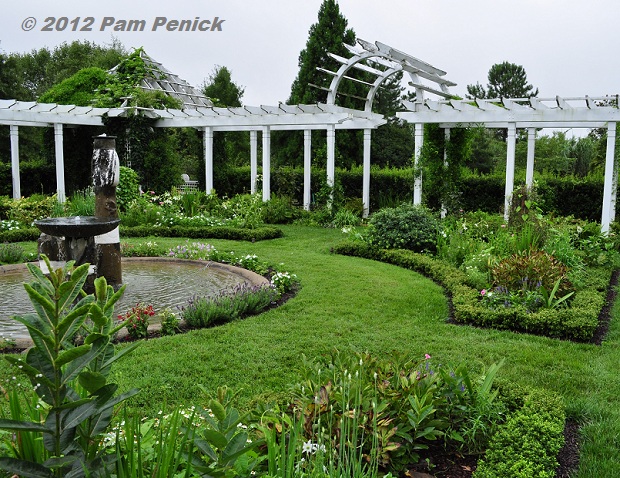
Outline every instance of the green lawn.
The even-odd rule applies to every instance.
[[[285,238],[255,243],[207,240],[221,251],[234,251],[237,255],[252,253],[284,270],[296,273],[303,287],[296,297],[280,307],[260,315],[219,327],[145,342],[133,354],[114,369],[115,378],[123,389],[139,386],[141,393],[130,402],[147,415],[164,408],[201,402],[204,398],[197,385],[201,384],[212,391],[222,384],[241,391],[239,406],[248,407],[259,400],[276,401],[285,399],[289,388],[297,379],[302,354],[313,357],[335,348],[369,352],[381,356],[398,350],[422,358],[426,352],[443,363],[465,362],[475,371],[481,371],[494,362],[506,361],[499,375],[500,379],[553,390],[563,397],[569,414],[582,422],[582,452],[578,477],[618,477],[617,458],[620,453],[620,373],[620,330],[617,319],[620,310],[616,305],[610,333],[601,347],[493,330],[485,330],[446,324],[447,302],[440,287],[416,273],[393,266],[362,259],[331,254],[329,249],[343,238],[341,231],[299,226],[284,226]],[[161,244],[174,245],[185,242],[177,239],[148,238]],[[0,367],[0,378],[3,382],[13,374],[3,363]],[[136,243],[148,240],[131,239]]]

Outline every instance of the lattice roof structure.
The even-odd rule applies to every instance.
[[[147,77],[143,79],[139,85],[135,85],[146,91],[160,91],[167,95],[180,101],[184,108],[209,107],[213,106],[213,102],[198,90],[192,86],[186,81],[164,67],[162,63],[158,62],[152,58],[141,49],[139,50],[140,58],[143,60],[148,73]],[[109,71],[114,74],[120,65],[117,65]]]

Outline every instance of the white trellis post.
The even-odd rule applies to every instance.
[[[251,194],[256,194],[257,178],[257,156],[258,132],[255,130],[250,130],[250,155],[251,177]]]
[[[304,132],[304,174],[303,197],[303,206],[305,210],[310,210],[311,198],[311,130],[307,129]]]
[[[415,144],[414,163],[414,167],[417,171],[422,150],[424,138],[424,125],[421,123],[415,123]],[[414,205],[420,205],[422,201],[422,175],[416,171],[416,174],[414,182],[414,196],[413,201]]]
[[[262,193],[263,201],[267,201],[270,200],[270,145],[271,131],[269,126],[263,126],[262,131],[262,169],[263,167],[262,176]]]
[[[505,192],[504,215],[506,222],[509,218],[511,196],[514,189],[515,154],[516,140],[516,124],[511,122],[508,126],[507,143],[506,177]]]
[[[205,188],[207,194],[211,194],[213,190],[213,138],[214,140],[213,131],[213,127],[209,126],[204,127],[203,136],[204,157],[205,163]]]
[[[448,166],[448,150],[450,139],[450,135],[451,131],[450,128],[446,128],[445,130],[444,153],[444,166],[447,170]],[[445,218],[447,214],[447,209],[445,204],[442,200],[441,217],[441,218]]]
[[[20,199],[21,195],[20,181],[19,160],[19,137],[18,126],[14,125],[10,125],[10,136],[11,158],[12,183],[13,193],[13,199]]]
[[[616,122],[610,122],[608,125],[606,152],[605,173],[602,210],[601,229],[602,233],[608,233],[610,224],[613,220],[612,213],[612,196],[613,180],[615,165],[615,148],[616,126]]]
[[[327,182],[328,186],[333,188],[335,183],[335,125],[331,124],[327,126]]]
[[[526,186],[530,189],[533,185],[534,164],[535,150],[536,128],[527,128],[528,136],[527,158],[526,169]]]
[[[363,217],[368,217],[370,209],[370,181],[371,159],[371,129],[364,129],[363,136]]]
[[[57,191],[57,199],[59,203],[64,203],[66,199],[65,192],[64,158],[64,147],[63,128],[63,124],[54,123],[55,151],[56,169]]]

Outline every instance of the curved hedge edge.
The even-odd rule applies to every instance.
[[[600,312],[605,303],[605,297],[599,292],[591,290],[582,290],[577,292],[573,299],[574,306],[569,309],[542,309],[535,313],[529,313],[523,308],[492,310],[480,305],[480,292],[469,284],[465,273],[449,264],[425,255],[405,250],[376,250],[364,243],[352,242],[345,242],[334,246],[334,252],[338,254],[361,257],[388,263],[415,271],[433,280],[443,286],[449,298],[454,321],[463,324],[514,331],[584,342],[591,341],[598,326]]]
[[[558,455],[564,444],[564,431],[566,416],[561,397],[551,391],[535,390],[525,390],[519,387],[500,391],[508,403],[512,401],[515,408],[491,439],[484,457],[478,461],[478,466],[473,475],[476,478],[502,478],[506,477],[521,478],[555,478],[558,465]]]
[[[130,227],[121,225],[120,230],[121,237],[145,237],[149,236],[172,237],[185,237],[194,239],[207,238],[236,240],[253,241],[257,241],[273,239],[283,237],[283,232],[280,228],[266,226],[254,229],[249,229],[235,228],[223,226],[207,227],[194,227],[174,226],[170,227],[162,226],[140,226]]]

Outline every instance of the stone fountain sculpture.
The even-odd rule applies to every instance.
[[[91,292],[92,282],[95,277],[104,276],[109,284],[116,290],[122,286],[122,279],[120,241],[118,225],[120,221],[116,201],[116,187],[119,181],[119,160],[115,146],[115,137],[102,135],[94,138],[94,146],[91,166],[95,196],[95,216],[85,216],[50,218],[34,221],[36,225],[42,233],[39,239],[39,254],[46,254],[52,263],[74,260],[77,266],[84,263],[92,264],[90,278],[85,287],[87,292]]]

